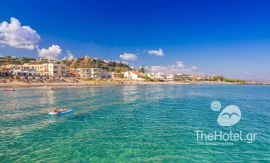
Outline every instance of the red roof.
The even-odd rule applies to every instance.
[[[141,76],[141,73],[137,71],[133,71],[131,72],[139,76],[140,74]]]

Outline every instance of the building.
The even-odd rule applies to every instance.
[[[142,74],[140,72],[136,71],[126,71],[124,74],[124,78],[136,80],[144,80],[141,78]]]
[[[69,76],[74,77],[80,77],[79,70],[76,68],[69,68],[68,72]]]
[[[37,72],[38,76],[49,76],[49,75],[48,71],[49,73],[48,68],[48,64],[40,64],[38,65],[37,65],[35,69]]]
[[[100,68],[78,68],[77,70],[79,74],[79,77],[81,78],[88,79],[86,78],[98,79],[102,78],[102,69]]]
[[[38,64],[34,66],[35,71],[37,72],[38,76],[42,76],[57,77],[64,77],[68,75],[67,71],[66,66],[62,64],[50,63],[46,63],[42,64]]]
[[[36,71],[32,70],[20,70],[16,69],[18,70],[13,70],[12,73],[12,75],[19,76],[36,76],[37,75]]]
[[[183,81],[193,81],[194,80],[194,76],[189,74],[183,74],[181,75],[176,77],[179,79]]]
[[[0,77],[5,77],[10,76],[11,73],[9,68],[6,67],[6,65],[1,65],[0,68]]]
[[[26,63],[22,65],[17,65],[21,67],[19,69],[23,71],[35,71],[37,66],[39,65],[35,64],[30,64]]]
[[[35,66],[37,65],[28,64],[18,65],[14,64],[11,64],[7,65],[2,65],[0,69],[1,69],[2,75],[0,76],[5,76],[9,75],[8,76],[12,75],[19,76],[32,76],[36,75]]]
[[[48,63],[48,76],[53,77],[60,77],[67,76],[67,71],[66,66],[62,64]]]
[[[197,74],[193,75],[189,74],[183,74],[179,75],[175,75],[174,77],[174,80],[187,81],[203,81],[208,80],[208,76],[207,75]]]
[[[184,81],[184,76],[181,74],[174,74],[173,76],[173,80],[176,81]],[[187,76],[186,76],[187,78],[189,77]]]
[[[21,65],[11,64],[7,64],[9,65],[3,65],[2,64],[1,69],[5,69],[7,71],[15,70],[16,69],[20,69]]]
[[[209,79],[208,75],[200,74],[196,74],[195,76],[194,74],[194,79],[197,80],[203,80],[204,81],[209,80]]]
[[[112,72],[104,71],[102,71],[101,76],[102,79],[107,79],[112,78]]]
[[[169,81],[174,81],[175,79],[175,75],[173,74],[170,74],[166,75],[166,80]]]
[[[153,79],[162,80],[164,80],[168,77],[163,73],[159,73],[161,72],[157,73],[147,73],[147,76]]]
[[[30,75],[41,76],[60,77],[67,76],[67,71],[65,65],[61,64],[50,63],[38,64],[32,64],[27,63],[20,65],[12,64],[8,65],[4,65],[0,66],[0,69],[5,72],[7,72],[13,75],[17,75],[30,76]]]

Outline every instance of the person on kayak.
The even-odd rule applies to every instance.
[[[55,109],[54,112],[63,112],[69,110],[68,108],[65,108],[61,109]]]
[[[73,110],[68,108],[56,108],[47,114],[52,115],[60,115],[68,113],[73,112]]]

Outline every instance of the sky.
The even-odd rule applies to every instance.
[[[15,0],[11,1],[2,1],[0,7],[0,55],[26,56],[40,58],[58,59],[87,56],[127,62],[131,65],[136,67],[143,66],[153,72],[202,74],[215,75],[223,75],[227,77],[254,80],[270,81],[270,1],[265,0],[203,0],[161,0],[93,0],[89,1],[77,0],[64,1],[56,0],[37,1],[33,0]]]

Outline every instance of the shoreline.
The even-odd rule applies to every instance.
[[[155,82],[135,81],[126,81],[121,83],[109,82],[108,81],[102,82],[91,82],[81,81],[77,83],[72,83],[68,82],[64,83],[56,83],[58,82],[50,83],[28,83],[18,82],[4,83],[0,83],[0,89],[5,88],[23,88],[42,87],[74,87],[93,86],[99,86],[103,85],[107,86],[126,85],[197,85],[201,84],[210,85],[270,85],[270,83],[259,83],[255,82],[239,83],[219,82],[199,81],[201,82],[175,82],[177,81],[169,82]]]

